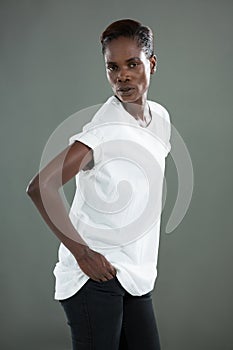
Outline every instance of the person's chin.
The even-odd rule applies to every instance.
[[[128,103],[133,103],[135,102],[136,104],[137,99],[134,93],[130,94],[131,95],[127,94],[123,94],[115,93],[115,94],[121,102]]]

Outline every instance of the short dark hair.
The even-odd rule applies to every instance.
[[[102,53],[105,54],[106,47],[108,43],[112,41],[113,39],[117,39],[118,37],[122,36],[130,38],[135,39],[138,45],[145,53],[147,58],[151,58],[154,54],[153,45],[153,33],[151,29],[147,26],[142,25],[140,22],[130,19],[123,19],[114,22],[107,27],[101,35],[100,39],[102,46]]]

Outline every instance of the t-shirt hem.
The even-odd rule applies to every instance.
[[[59,301],[60,300],[64,300],[71,297],[77,293],[85,284],[89,279],[88,277],[81,285],[77,286],[76,284],[73,288],[69,289],[69,292],[58,292],[56,291],[54,295],[54,299]]]

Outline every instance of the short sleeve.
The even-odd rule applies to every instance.
[[[93,149],[93,153],[94,161],[95,165],[100,162],[100,161],[102,157],[102,152],[101,145],[103,141],[103,136],[101,130],[101,126],[99,125],[94,125],[90,122],[83,127],[82,131],[76,134],[72,135],[69,139],[69,145],[76,141],[79,141]]]

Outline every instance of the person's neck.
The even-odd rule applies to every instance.
[[[140,104],[129,102],[121,102],[126,111],[130,114],[136,119],[140,119],[144,121],[145,119],[145,113],[146,101],[147,103],[146,97],[145,97],[142,102],[142,104]]]

